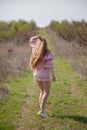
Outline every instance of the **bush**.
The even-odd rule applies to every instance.
[[[12,44],[8,43],[10,44],[6,44],[0,45],[0,82],[6,80],[8,76],[9,77],[18,76],[18,75],[23,73],[24,71],[28,69],[29,56],[31,51],[29,46],[25,45],[26,46],[22,45],[24,46],[19,46]]]
[[[60,22],[56,21],[51,21],[50,25],[49,23],[50,28],[56,32],[57,34],[58,35],[62,37],[64,39],[68,41],[71,41],[76,39],[81,45],[87,45],[87,22],[83,21],[85,20],[79,21],[72,21],[71,23],[66,20],[64,20]]]
[[[75,36],[74,36],[72,23],[69,23],[67,20],[63,20],[60,24],[60,28],[59,32],[60,36],[61,36],[66,40],[70,41],[73,40]]]
[[[22,20],[18,20],[20,21],[12,21],[8,23],[3,21],[1,22],[0,23],[0,42],[3,43],[7,43],[5,44],[0,44],[0,82],[6,80],[4,79],[8,79],[6,78],[10,76],[13,77],[11,76],[16,76],[22,73],[27,69],[29,60],[30,50],[29,46],[28,45],[29,38],[34,35],[37,35],[38,34],[38,30],[34,21],[30,21],[30,23],[27,23],[29,22]]]
[[[5,42],[5,41],[14,39],[17,35],[18,36],[19,33],[23,33],[24,32],[25,34],[26,30],[28,32],[30,32],[37,29],[36,23],[32,20],[33,21],[28,22],[24,20],[20,19],[21,20],[8,22],[2,21],[0,21],[0,42]]]
[[[87,45],[87,24],[83,19],[81,22],[75,21],[73,21],[74,31],[78,42],[82,44]]]

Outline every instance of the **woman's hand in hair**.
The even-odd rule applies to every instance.
[[[44,38],[44,37],[40,35],[37,37],[41,40],[45,39]]]

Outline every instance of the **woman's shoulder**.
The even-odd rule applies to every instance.
[[[52,60],[53,59],[53,55],[49,49],[47,52],[41,59],[45,61],[46,60],[47,61],[48,60]]]

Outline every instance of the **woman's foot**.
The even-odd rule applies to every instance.
[[[47,114],[43,112],[40,112],[39,110],[38,115],[39,115],[44,118],[47,118]]]

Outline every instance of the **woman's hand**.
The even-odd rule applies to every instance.
[[[51,69],[52,77],[52,81],[56,81],[56,78],[53,67]]]
[[[56,81],[56,78],[54,74],[52,77],[52,81]]]

